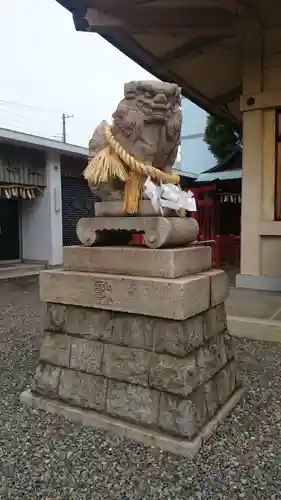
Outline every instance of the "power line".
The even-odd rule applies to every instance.
[[[82,141],[80,138],[77,143],[85,145],[88,144],[88,136],[90,135],[91,131],[90,117],[79,116],[65,113],[61,114],[61,110],[49,109],[38,106],[34,106],[14,101],[9,101],[0,99],[0,127],[7,128],[11,130],[15,130],[44,137],[53,138],[56,133],[54,135],[54,129],[59,129],[59,120],[62,121],[62,130],[59,135],[61,141],[66,142],[67,138],[67,119],[74,117],[73,126],[70,127],[71,136],[77,135],[77,131],[81,131],[81,129],[85,129],[85,137]]]
[[[38,106],[26,104],[16,101],[1,100],[0,98],[0,104],[5,105],[20,107],[29,108],[35,110],[53,113],[61,113],[61,110],[58,109],[46,108]]]

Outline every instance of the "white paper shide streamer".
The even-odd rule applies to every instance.
[[[182,208],[187,211],[192,212],[196,212],[196,202],[193,193],[190,191],[186,192],[181,190],[180,186],[172,184],[165,184],[157,185],[148,177],[144,185],[144,192],[145,196],[150,199],[153,209],[158,213],[160,212],[163,216],[163,208],[168,208],[173,210],[178,211]]]

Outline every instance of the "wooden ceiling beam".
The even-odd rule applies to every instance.
[[[155,10],[161,8],[165,7],[170,8],[178,7],[193,8],[205,8],[216,9],[219,7],[223,8],[229,11],[233,11],[237,10],[237,0],[173,0],[171,3],[171,0],[146,0],[151,1],[151,5]]]
[[[96,9],[91,8],[86,10],[85,19],[88,23],[89,27],[89,31],[100,33],[101,30],[108,30],[115,27],[119,27],[121,28],[124,24],[120,18],[110,15],[103,13]]]
[[[138,5],[151,4],[152,4],[156,1],[154,0],[134,0],[134,4],[138,6]]]
[[[149,8],[154,11],[158,11],[163,8],[171,10],[177,8],[190,9],[199,8],[201,9],[206,8],[213,9],[221,8],[230,11],[237,9],[237,3],[239,0],[172,0],[88,0],[88,7],[110,9],[128,9],[132,10],[136,7],[142,8],[144,6]],[[248,0],[240,0],[245,2]]]
[[[248,13],[248,15],[259,21],[259,23],[261,23],[259,7],[257,5],[258,2],[250,0],[236,0],[238,8],[239,6],[243,9]]]
[[[186,58],[191,57],[197,54],[205,48],[213,47],[221,43],[226,40],[232,39],[234,37],[230,35],[228,36],[217,36],[199,37],[187,42],[184,44],[165,54],[164,56],[157,58],[156,62],[156,66],[158,69],[165,68],[169,64],[182,57],[186,59]]]
[[[218,27],[231,26],[235,20],[235,16],[225,9],[220,8],[216,9],[202,8],[166,8],[152,9],[151,7],[143,6],[137,7],[131,4],[125,8],[118,2],[109,6],[108,3],[100,3],[101,0],[97,0],[95,4],[95,9],[88,8],[88,18],[91,14],[91,11],[99,12],[116,18],[122,20],[125,25],[145,29],[162,27],[172,29],[194,27]]]
[[[243,94],[242,85],[240,85],[236,87],[213,99],[213,102],[215,106],[219,106],[220,107],[228,104],[236,100],[237,99]]]
[[[184,94],[196,104],[207,111],[218,115],[227,117],[233,120],[233,118],[229,112],[224,108],[213,103],[213,101],[206,96],[200,93],[179,76],[170,70],[165,70],[165,73],[161,73],[156,67],[156,57],[146,50],[128,33],[125,33],[123,29],[118,37],[113,35],[112,39],[109,32],[103,36],[109,43],[111,43],[129,57],[142,66],[148,71],[160,79],[167,82],[176,83],[184,89],[183,95]]]

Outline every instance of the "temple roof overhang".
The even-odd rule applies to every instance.
[[[255,23],[262,30],[264,26],[276,23],[277,18],[281,20],[281,2],[274,0],[58,0],[60,4],[72,12],[76,30],[94,32],[99,34],[133,60],[161,80],[176,82],[182,87],[182,94],[209,112],[229,117],[237,121],[241,121],[240,98],[242,92],[243,58],[245,39],[249,23]]]

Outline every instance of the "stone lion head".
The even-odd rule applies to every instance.
[[[181,112],[180,108],[181,96],[181,89],[175,84],[156,81],[133,81],[125,84],[124,89],[124,98],[119,104],[113,116],[113,132],[115,137],[129,153],[134,155],[140,161],[148,161],[159,167],[167,164],[171,152],[176,152],[179,142],[181,126]]]

